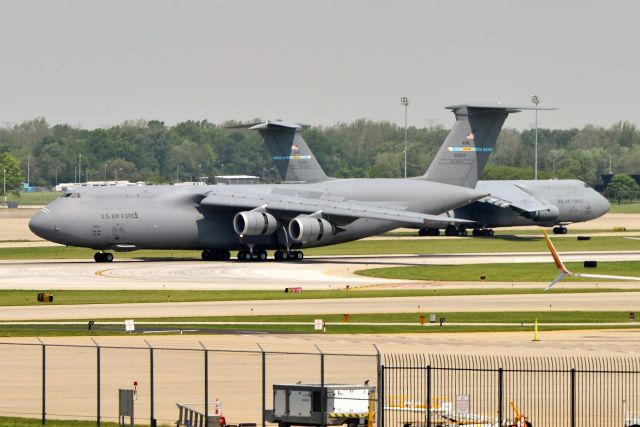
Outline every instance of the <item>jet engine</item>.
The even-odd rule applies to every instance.
[[[550,222],[554,221],[558,218],[559,214],[559,210],[557,206],[553,205],[545,205],[542,209],[531,213],[531,218],[537,221],[544,222]]]
[[[275,232],[279,225],[278,220],[272,215],[266,212],[254,211],[246,211],[244,212],[240,212],[235,215],[233,221],[233,227],[237,234],[245,236],[270,235]]]
[[[329,240],[334,235],[335,228],[331,223],[321,218],[311,217],[301,217],[297,218],[294,218],[289,224],[288,228],[290,237],[294,240],[300,242],[320,242]]]

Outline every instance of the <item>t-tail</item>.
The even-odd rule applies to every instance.
[[[543,234],[548,248],[554,260],[556,266],[560,273],[544,290],[546,291],[552,288],[556,284],[563,280],[566,277],[598,278],[603,279],[621,280],[640,281],[640,277],[628,276],[604,275],[577,273],[572,272],[566,268],[552,242],[545,230],[541,230]]]
[[[296,123],[276,121],[261,123],[253,126],[248,129],[259,131],[272,158],[275,163],[281,178],[285,182],[319,182],[331,179],[325,173],[303,138],[301,133],[304,126]]]
[[[452,110],[456,118],[455,123],[425,174],[419,178],[426,180],[474,188],[482,173],[490,155],[494,151],[499,134],[508,115],[529,109],[536,109],[536,107],[511,105],[496,103],[471,103],[445,107]],[[537,107],[538,110],[545,110],[550,108]]]

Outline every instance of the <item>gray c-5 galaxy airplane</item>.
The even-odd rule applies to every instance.
[[[275,249],[275,260],[303,259],[301,248],[336,244],[378,234],[403,226],[423,227],[436,225],[444,220],[438,214],[466,205],[487,195],[470,188],[430,181],[420,177],[416,179],[334,179],[305,184],[177,186],[87,187],[66,193],[33,216],[29,224],[31,230],[42,238],[65,245],[92,248],[98,251],[94,256],[95,262],[111,262],[114,255],[104,250],[127,251],[139,249],[181,249],[202,250],[203,260],[230,260],[230,250],[238,250],[238,260],[266,260],[268,249]],[[265,135],[285,129],[288,135],[299,137],[301,127],[295,124],[269,122],[252,127]],[[280,155],[287,162],[315,162],[300,151],[294,138],[290,138],[286,152]],[[477,144],[493,136],[485,131],[490,129],[484,121],[475,140]],[[445,218],[445,222],[464,223],[467,221]]]
[[[488,227],[505,227],[529,225],[554,226],[554,233],[563,234],[567,232],[565,225],[575,222],[587,221],[605,214],[609,208],[609,203],[605,198],[582,181],[576,180],[517,180],[483,181],[479,178],[497,141],[497,137],[508,114],[533,107],[488,103],[474,103],[447,107],[455,113],[456,122],[427,171],[420,179],[472,188],[489,195],[470,204],[447,212],[444,216],[455,219],[467,219],[469,223],[446,224],[445,235],[466,235],[466,228],[473,227],[473,236],[491,236],[494,232]],[[333,179],[326,175],[301,136],[299,128],[283,128],[259,129],[284,182],[321,182]],[[439,227],[420,227],[419,235],[439,235]],[[292,159],[286,155],[291,143],[297,147],[298,158]],[[478,136],[481,132],[486,137],[479,142]]]

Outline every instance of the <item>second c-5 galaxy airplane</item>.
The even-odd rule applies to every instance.
[[[448,236],[467,235],[466,228],[473,228],[473,236],[493,236],[492,227],[508,227],[529,225],[554,226],[554,234],[566,234],[567,224],[595,219],[609,211],[609,203],[603,196],[580,180],[507,180],[485,181],[479,179],[490,155],[494,151],[498,135],[508,114],[533,107],[490,103],[474,103],[447,107],[455,114],[456,122],[424,175],[420,179],[472,188],[488,195],[472,203],[446,212],[443,217],[469,220],[465,223],[440,223]],[[327,176],[318,163],[301,135],[302,125],[290,126],[283,124],[267,129],[256,127],[260,132],[284,182],[320,182],[335,179]],[[419,227],[419,235],[439,235],[439,227]],[[286,155],[292,144],[296,147],[297,157],[293,158]],[[487,136],[479,145],[478,135],[483,129]]]
[[[466,187],[431,181],[424,176],[411,179],[333,179],[307,184],[177,186],[103,187],[85,187],[65,194],[34,215],[29,224],[32,231],[42,238],[65,245],[92,248],[98,251],[94,257],[96,263],[113,261],[113,254],[106,250],[125,251],[140,249],[181,249],[202,250],[203,260],[227,260],[231,258],[230,250],[238,250],[238,260],[267,260],[267,250],[275,250],[275,260],[303,259],[302,248],[336,244],[375,235],[403,226],[431,227],[446,223],[466,224],[466,220],[444,218],[437,215],[486,197],[487,193]],[[504,120],[496,120],[496,115],[506,115],[509,110],[500,106],[485,107],[474,122],[476,126],[470,135],[463,135],[460,144],[479,150],[486,146],[493,146]],[[285,130],[292,136],[281,159],[304,166],[304,162],[316,162],[295,144],[301,127],[294,124],[268,122],[252,127],[268,137],[271,132]],[[466,162],[465,173],[474,173],[474,162]]]

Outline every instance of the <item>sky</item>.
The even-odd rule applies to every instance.
[[[557,111],[539,112],[539,127],[564,129],[592,124],[606,127],[624,119],[640,125],[640,24],[640,1],[482,0],[433,1],[429,0],[273,0],[183,1],[131,0],[10,0],[2,2],[0,33],[0,126],[8,126],[37,117],[44,117],[52,124],[64,123],[88,129],[112,126],[127,120],[156,119],[171,125],[180,121],[206,119],[217,124],[227,120],[282,119],[327,126],[360,118],[391,121],[403,125],[404,113],[399,97],[409,97],[408,126],[452,125],[454,116],[443,107],[464,102],[489,101],[529,104],[530,95],[536,93],[544,106],[560,107]],[[521,129],[534,127],[534,112],[523,112],[509,118],[506,126]]]

